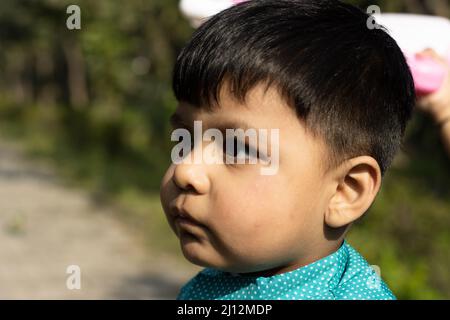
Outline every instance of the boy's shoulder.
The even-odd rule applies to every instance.
[[[382,279],[379,273],[379,267],[370,265],[360,253],[345,241],[343,245],[346,252],[346,263],[344,271],[340,280],[332,291],[332,292],[336,299],[376,300],[392,300],[397,298],[395,296]]]

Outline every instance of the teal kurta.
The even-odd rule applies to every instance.
[[[240,274],[233,274],[210,268],[204,269],[182,287],[177,299],[184,300],[199,300],[203,299],[212,300],[271,300],[338,299],[379,299],[388,300],[395,299],[394,295],[375,271],[360,254],[345,241],[340,248],[330,255],[310,264],[292,271],[268,277],[248,276]]]

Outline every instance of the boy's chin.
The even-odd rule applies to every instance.
[[[213,265],[209,259],[208,260],[208,255],[207,248],[205,248],[206,244],[202,242],[199,238],[189,233],[185,233],[181,232],[178,236],[179,237],[181,249],[184,256],[188,261],[196,265],[203,267],[213,267]]]
[[[253,273],[264,272],[262,271],[267,270],[267,266],[263,267],[262,265],[257,266],[241,261],[242,262],[230,261],[228,260],[214,249],[209,242],[198,238],[192,234],[180,232],[179,236],[181,249],[184,256],[191,263],[201,267],[214,269],[225,272],[244,275],[248,274],[249,276]]]
[[[180,243],[182,252],[185,258],[191,263],[204,268],[210,268],[226,272],[233,272],[237,269],[231,265],[215,252],[213,248],[209,247],[208,244],[203,243],[191,235],[186,236],[180,235]]]

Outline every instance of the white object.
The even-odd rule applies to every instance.
[[[191,25],[195,28],[199,27],[202,23],[210,17],[242,1],[236,0],[180,0],[180,9],[182,13],[186,16],[191,23]]]
[[[437,91],[441,86],[447,74],[447,71],[442,64],[429,57],[417,57],[416,54],[428,48],[434,49],[440,55],[450,63],[450,20],[442,17],[408,14],[374,14],[376,22],[386,27],[390,35],[395,39],[405,56],[410,67],[415,82],[416,90],[419,95],[425,95]]]
[[[387,28],[390,34],[397,42],[402,49],[407,52],[416,53],[427,48],[432,48],[439,54],[446,57],[450,52],[450,21],[444,17],[410,14],[401,14],[385,13],[383,14],[375,14],[374,16],[377,22]]]

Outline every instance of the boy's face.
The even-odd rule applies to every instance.
[[[194,120],[202,120],[203,130],[215,127],[218,123],[243,122],[251,129],[279,129],[279,166],[276,175],[261,175],[260,168],[265,164],[194,164],[184,163],[170,166],[161,182],[161,201],[169,223],[179,239],[183,254],[192,263],[231,272],[256,272],[294,264],[300,261],[312,261],[323,253],[318,250],[324,241],[324,213],[333,191],[324,164],[326,152],[324,143],[307,132],[293,110],[287,106],[274,88],[264,91],[264,86],[258,85],[248,93],[245,106],[233,99],[224,85],[220,97],[220,108],[210,112],[195,108],[185,103],[180,103],[176,112],[184,121],[192,125]],[[175,207],[187,214],[192,220],[178,219]],[[191,155],[199,151],[193,148]]]

